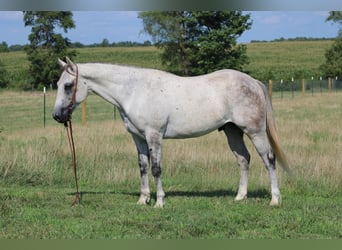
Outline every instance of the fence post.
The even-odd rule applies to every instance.
[[[46,126],[46,87],[44,87],[43,92],[44,96],[43,99],[44,97],[43,102],[43,119],[44,129]]]
[[[328,81],[328,92],[330,95],[331,91],[331,86],[332,88],[331,79],[329,76]]]
[[[272,99],[273,89],[273,84],[272,80],[269,80],[269,95]]]
[[[305,79],[302,79],[302,95],[304,98],[305,94]]]
[[[82,125],[84,126],[86,123],[86,102],[85,100],[82,104]]]
[[[281,99],[283,99],[283,79],[281,79],[280,84],[281,95]]]

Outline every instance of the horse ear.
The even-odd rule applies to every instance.
[[[74,72],[76,71],[76,67],[74,63],[67,57],[66,58],[67,65],[72,69],[73,73]]]
[[[58,57],[58,62],[62,68],[65,68],[66,64],[66,63],[59,58]]]

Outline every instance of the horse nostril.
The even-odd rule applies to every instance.
[[[61,122],[61,118],[60,117],[57,113],[53,113],[52,116],[54,119],[55,120],[58,122]]]

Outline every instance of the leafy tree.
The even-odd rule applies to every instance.
[[[4,88],[7,87],[8,83],[6,79],[7,72],[2,62],[0,60],[0,88]]]
[[[9,50],[7,43],[4,41],[1,43],[0,44],[0,52],[8,52]]]
[[[328,77],[334,77],[338,76],[340,80],[342,77],[342,30],[340,29],[338,37],[335,40],[332,46],[327,50],[325,54],[326,62],[320,67],[324,74]],[[328,21],[332,21],[341,25],[342,25],[342,11],[330,11],[329,16],[326,20]]]
[[[101,44],[102,47],[109,47],[110,45],[109,40],[106,38],[104,38]]]
[[[24,11],[24,20],[25,26],[32,26],[31,33],[28,38],[31,43],[25,48],[30,64],[29,71],[33,80],[32,84],[36,87],[39,85],[43,85],[56,84],[60,73],[60,67],[56,62],[58,57],[63,58],[66,56],[72,57],[76,56],[76,51],[72,50],[68,51],[68,47],[70,47],[70,41],[59,33],[56,33],[55,28],[57,27],[67,33],[67,30],[75,27],[71,12],[28,11]]]
[[[327,21],[331,21],[336,22],[342,24],[342,11],[331,11],[330,10],[329,15],[326,20]]]
[[[172,11],[158,12],[153,11],[149,12],[141,12],[139,15],[143,22],[145,32],[151,35],[153,41],[157,47],[163,49],[162,58],[162,62],[169,71],[182,75],[198,75],[211,72],[223,68],[232,68],[242,70],[244,64],[248,63],[248,59],[245,45],[237,45],[236,39],[241,36],[243,32],[251,27],[250,15],[242,15],[241,11]]]
[[[342,77],[342,39],[340,38],[336,38],[336,39],[330,48],[326,51],[325,56],[326,59],[325,64],[321,65],[321,69],[327,77],[335,77],[337,76],[340,80]]]

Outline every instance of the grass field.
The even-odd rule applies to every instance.
[[[325,60],[324,52],[331,46],[334,41],[293,41],[275,42],[253,43],[247,44],[247,53],[250,60],[250,63],[244,67],[244,71],[256,78],[266,83],[271,79],[278,83],[281,79],[288,81],[293,77],[298,80],[314,77],[317,79],[322,76],[319,67]],[[138,47],[132,48],[110,47],[104,48],[87,48],[77,49],[77,56],[75,61],[79,63],[88,62],[93,62],[114,63],[131,65],[150,68],[163,69],[160,59],[161,51],[153,47]],[[29,76],[27,72],[29,65],[24,51],[17,52],[0,53],[0,60],[8,74],[8,77],[12,85],[22,88],[27,84]]]
[[[319,68],[325,61],[325,51],[332,45],[333,41],[286,41],[282,42],[276,42],[254,43],[247,44],[247,52],[251,62],[245,67],[246,71],[256,78],[266,82],[269,80],[279,81],[282,79],[287,81],[294,77],[294,79],[311,79],[312,76],[316,79],[322,76]]]
[[[342,132],[340,128],[342,113],[341,93],[334,93],[290,99],[274,99],[273,104],[280,138],[296,176],[291,180],[279,169],[278,173],[283,200],[281,207],[270,207],[269,180],[264,166],[249,142],[248,146],[252,156],[249,187],[249,198],[241,202],[234,202],[239,180],[239,172],[233,156],[229,150],[224,135],[218,132],[195,139],[165,141],[163,159],[163,181],[166,194],[166,205],[164,209],[153,209],[153,205],[143,207],[136,205],[139,193],[140,181],[135,146],[120,120],[113,121],[113,107],[96,96],[90,95],[87,101],[87,122],[85,126],[81,126],[81,109],[74,113],[74,131],[78,162],[80,190],[82,194],[81,205],[71,208],[74,191],[74,186],[70,155],[65,129],[50,118],[56,92],[47,92],[47,127],[43,129],[42,102],[42,93],[0,91],[0,238],[5,239],[53,239],[57,238],[84,239],[223,239],[342,239],[342,177],[341,164]],[[156,191],[152,180],[151,189]]]

